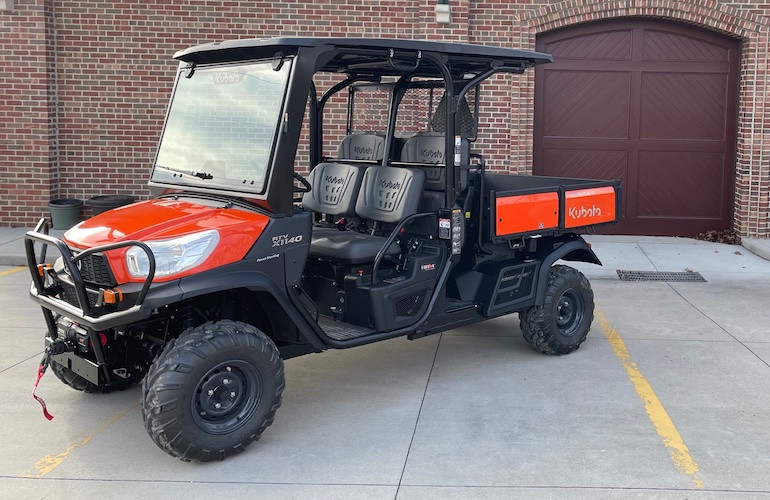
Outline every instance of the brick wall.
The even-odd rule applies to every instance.
[[[736,175],[735,226],[743,235],[769,237],[770,147],[766,130],[770,129],[769,100],[767,81],[770,4],[718,1],[624,0],[618,1],[570,0],[543,2],[528,0],[450,0],[453,22],[447,26],[434,23],[434,0],[323,0],[312,2],[284,2],[199,0],[127,2],[40,0],[17,0],[13,11],[0,14],[0,225],[29,225],[46,212],[48,199],[62,197],[88,198],[97,194],[130,193],[142,197],[148,196],[146,185],[175,69],[171,56],[182,47],[213,40],[284,35],[363,36],[440,39],[534,49],[537,33],[581,22],[627,16],[666,18],[719,31],[742,39],[741,77]],[[483,89],[486,97],[481,119],[490,125],[479,138],[492,170],[526,173],[532,170],[534,72],[523,75],[494,77]]]
[[[52,41],[52,2],[48,0],[17,2],[13,13],[0,12],[0,111],[0,218],[0,222],[7,224],[27,224],[40,216],[50,197],[58,196],[57,168],[58,152],[56,137],[57,126],[56,118],[55,56]]]

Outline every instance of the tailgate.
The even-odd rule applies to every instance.
[[[490,240],[503,240],[538,234],[543,235],[575,230],[586,227],[613,223],[619,220],[621,216],[620,181],[603,181],[539,177],[529,181],[523,180],[528,176],[511,176],[519,179],[510,179],[505,187],[513,187],[516,183],[520,184],[520,188],[490,191]],[[503,187],[498,181],[497,187]]]

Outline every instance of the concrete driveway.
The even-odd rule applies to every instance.
[[[49,372],[38,389],[56,418],[48,423],[30,395],[41,353],[43,320],[38,308],[27,298],[28,271],[0,266],[0,382],[3,386],[0,419],[0,488],[6,498],[138,497],[377,498],[419,499],[430,498],[770,498],[770,263],[739,247],[668,238],[592,237],[593,246],[606,267],[580,265],[594,286],[598,311],[587,342],[573,354],[555,358],[533,352],[521,338],[516,315],[411,342],[399,339],[345,351],[332,351],[287,361],[285,399],[274,424],[245,453],[222,462],[201,465],[181,462],[162,453],[145,434],[138,406],[138,388],[107,395],[79,393],[63,385]],[[615,270],[700,272],[707,282],[623,282]]]

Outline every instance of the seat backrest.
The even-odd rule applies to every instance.
[[[383,159],[385,140],[383,135],[375,133],[356,133],[345,137],[340,144],[338,148],[338,157],[342,159],[367,160],[378,161]]]
[[[402,149],[400,158],[402,162],[429,164],[437,164],[436,167],[425,166],[419,167],[426,174],[425,190],[441,191],[445,190],[445,174],[444,161],[445,139],[444,134],[426,133],[419,133],[407,139]],[[469,141],[465,138],[460,136],[460,154],[459,163],[466,166],[469,161]],[[460,170],[460,188],[464,189],[467,184],[467,170]]]
[[[330,215],[355,216],[355,209],[356,197],[360,189],[364,171],[363,167],[341,163],[320,163],[312,170],[307,179],[311,186],[311,190],[303,195],[302,204],[304,208]]]
[[[401,151],[400,160],[404,162],[431,164],[444,164],[445,139],[443,134],[432,134],[420,133],[411,137],[406,140]]]
[[[364,174],[355,209],[357,214],[365,219],[388,223],[398,222],[407,216],[416,213],[419,206],[424,185],[425,175],[421,170],[381,166],[367,168]]]

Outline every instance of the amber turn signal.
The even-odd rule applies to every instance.
[[[103,294],[103,300],[105,304],[115,304],[123,300],[123,295],[122,291],[118,288],[115,289],[105,290]]]
[[[54,267],[50,264],[45,263],[47,264],[38,264],[37,267],[37,271],[38,269],[39,276],[44,277],[46,272]]]

